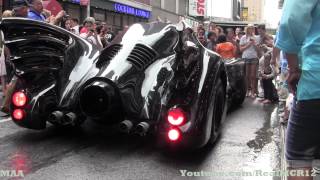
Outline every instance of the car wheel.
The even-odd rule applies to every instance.
[[[213,94],[212,93],[210,104],[208,110],[209,118],[211,118],[212,122],[210,138],[208,142],[209,147],[210,146],[214,144],[219,135],[219,130],[223,116],[224,112],[226,97],[225,90],[222,83],[221,78],[220,80],[219,78],[214,87]],[[212,115],[209,114],[212,113]]]
[[[242,79],[237,82],[238,85],[236,86],[240,89],[239,90],[234,96],[232,100],[232,105],[235,107],[240,106],[244,101],[246,97],[246,91],[247,91],[246,87],[246,83],[245,78]]]

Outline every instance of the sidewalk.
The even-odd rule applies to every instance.
[[[286,131],[287,125],[281,123],[280,126],[280,134],[281,142],[280,142],[282,146],[281,151],[281,155],[280,153],[281,159],[280,158],[281,167],[281,171],[286,171],[286,167],[285,152],[285,143]],[[282,110],[284,109],[285,103],[284,101],[284,103],[280,101],[278,106],[277,113],[278,117],[276,118],[279,118],[279,123],[281,117],[279,117],[279,114],[283,112]],[[287,180],[287,177],[282,175],[281,180]]]

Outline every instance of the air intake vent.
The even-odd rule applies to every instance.
[[[133,64],[136,68],[140,70],[146,67],[152,63],[153,62],[154,62],[156,56],[156,52],[150,48],[146,46],[141,44],[137,44],[132,51],[129,56],[127,60]]]
[[[122,46],[123,45],[118,44],[114,44],[110,46],[103,50],[100,56],[99,62],[96,64],[99,66],[103,64],[104,62],[109,61],[114,57],[116,56],[116,55],[120,50]]]

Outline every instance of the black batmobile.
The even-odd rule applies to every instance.
[[[78,126],[86,120],[91,120],[110,126],[118,127],[121,132],[143,135],[153,134],[161,145],[194,148],[202,147],[207,144],[213,144],[217,137],[228,106],[242,104],[246,90],[244,79],[244,63],[240,60],[223,60],[214,52],[203,47],[196,37],[194,32],[186,23],[170,24],[159,22],[134,24],[124,33],[120,33],[105,49],[100,52],[92,45],[85,40],[59,27],[44,23],[25,19],[11,18],[1,20],[0,28],[4,34],[5,43],[11,52],[11,61],[14,66],[14,70],[16,82],[10,109],[12,120],[19,126],[32,129],[45,129],[48,122],[57,126]]]

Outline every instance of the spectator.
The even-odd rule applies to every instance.
[[[223,59],[230,59],[235,58],[236,52],[236,48],[231,42],[227,42],[227,39],[225,35],[219,35],[217,42],[216,51]]]
[[[85,19],[83,25],[82,29],[80,31],[80,35],[84,33],[88,33],[88,29],[90,28],[94,28],[93,27],[95,23],[95,19],[93,17],[89,17]]]
[[[311,171],[313,165],[319,169],[319,164],[316,160],[320,159],[319,154],[320,145],[319,141],[320,137],[319,131],[320,123],[319,119],[320,115],[320,63],[319,59],[320,53],[320,35],[319,31],[320,27],[320,0],[314,0],[302,1],[300,0],[285,1],[282,18],[280,24],[278,37],[276,43],[277,48],[285,52],[288,63],[288,85],[291,92],[295,95],[295,99],[291,111],[290,117],[288,122],[286,138],[286,158],[289,169],[298,170]],[[312,180],[313,176],[303,177],[288,176],[289,180],[299,179],[308,180]],[[299,53],[300,58],[297,57]]]
[[[46,22],[54,25],[58,25],[62,22],[64,17],[66,16],[66,12],[62,10],[56,15],[57,16],[52,15],[51,11],[44,9],[43,8],[42,14],[45,18],[45,20]]]
[[[208,37],[209,32],[215,32],[215,30],[216,26],[214,22],[210,22],[208,26],[208,30],[206,32],[206,37]]]
[[[7,73],[6,68],[6,61],[5,57],[6,59],[5,52],[5,48],[3,40],[3,34],[1,31],[1,38],[0,38],[2,42],[0,44],[1,44],[0,51],[0,75],[2,88],[3,96],[7,95],[6,94],[6,85],[7,87],[6,78]]]
[[[128,31],[129,27],[128,25],[125,25],[123,29],[123,32],[127,33],[126,32]]]
[[[108,29],[107,34],[106,32],[107,39],[109,43],[115,38],[115,35],[113,31],[112,32],[112,27],[108,27],[106,23],[105,25],[106,27],[104,28]]]
[[[244,31],[240,31],[237,36],[237,40],[236,40],[238,44],[240,43],[240,39],[245,35],[245,32]]]
[[[45,18],[47,23],[50,23],[52,16],[51,11],[44,9],[43,8],[42,14]]]
[[[222,34],[223,34],[223,30],[220,26],[216,26],[215,31],[216,35],[218,36]]]
[[[9,10],[5,10],[2,14],[2,18],[12,17],[13,16],[13,12]]]
[[[246,29],[246,35],[243,36],[240,41],[240,50],[242,53],[242,58],[245,60],[246,64],[246,71],[247,85],[248,89],[247,96],[250,96],[254,98],[257,97],[257,92],[258,94],[257,87],[257,73],[258,59],[259,55],[258,40],[256,36],[254,34],[254,26],[249,24],[247,28]]]
[[[214,22],[210,22],[209,26],[208,27],[208,32],[212,32],[215,31],[216,26]]]
[[[79,35],[79,31],[80,29],[79,24],[79,20],[76,18],[72,18],[71,21],[71,32],[73,32],[75,34]]]
[[[236,38],[236,42],[237,40],[239,42],[241,38],[239,36],[240,32],[242,32],[242,29],[239,27],[237,27],[235,31]]]
[[[41,21],[45,21],[46,19],[44,15],[42,14],[43,10],[43,7],[42,0],[29,0],[30,4],[30,10],[29,8],[28,18],[31,19]]]
[[[72,32],[72,28],[70,27],[72,27],[71,23],[72,25],[71,20],[72,19],[67,19],[65,22],[65,26],[64,24],[65,29],[71,32]]]
[[[24,17],[24,18],[28,17],[28,9],[29,9],[28,7],[29,5],[27,1],[25,0],[13,0],[13,5],[12,16],[17,17]]]
[[[199,23],[199,25],[197,27],[197,32],[198,34],[200,30],[205,28],[203,27],[205,26],[201,23]],[[204,31],[205,31],[206,30],[204,30]]]
[[[227,34],[226,37],[228,42],[233,43],[231,44],[236,45],[235,34],[233,29],[231,28],[227,28],[226,30]]]
[[[99,34],[100,39],[103,46],[103,48],[107,46],[109,43],[107,39],[106,34],[107,31],[106,26],[100,25],[96,28],[98,34]]]
[[[241,51],[240,53],[240,48],[239,43],[237,43],[235,34],[233,29],[231,28],[227,28],[227,41],[233,44],[236,49],[235,57],[240,57]]]
[[[272,81],[276,75],[276,74],[273,67],[272,67],[270,63],[271,59],[271,51],[265,53],[263,57],[261,59],[259,63],[261,68],[259,71],[260,72],[259,76],[260,76],[264,93],[264,99],[261,99],[260,102],[262,102],[264,104],[269,104],[273,102],[277,102],[278,100],[277,92],[274,85]]]
[[[92,44],[93,44],[100,50],[102,50],[103,46],[99,35],[96,30],[95,25],[95,19],[91,17],[90,17],[86,19],[84,25],[86,25],[82,28],[80,36],[87,40]]]
[[[216,32],[211,31],[209,32],[208,33],[207,40],[208,38],[207,48],[213,51],[215,51],[216,45],[216,41],[217,37],[215,33]]]
[[[205,37],[205,29],[203,28],[199,28],[197,34],[198,32],[197,36],[201,44],[206,47],[207,41]]]
[[[258,27],[258,31],[260,44],[265,44],[269,47],[273,47],[273,37],[270,35],[266,33],[266,30],[265,25],[259,25]]]

